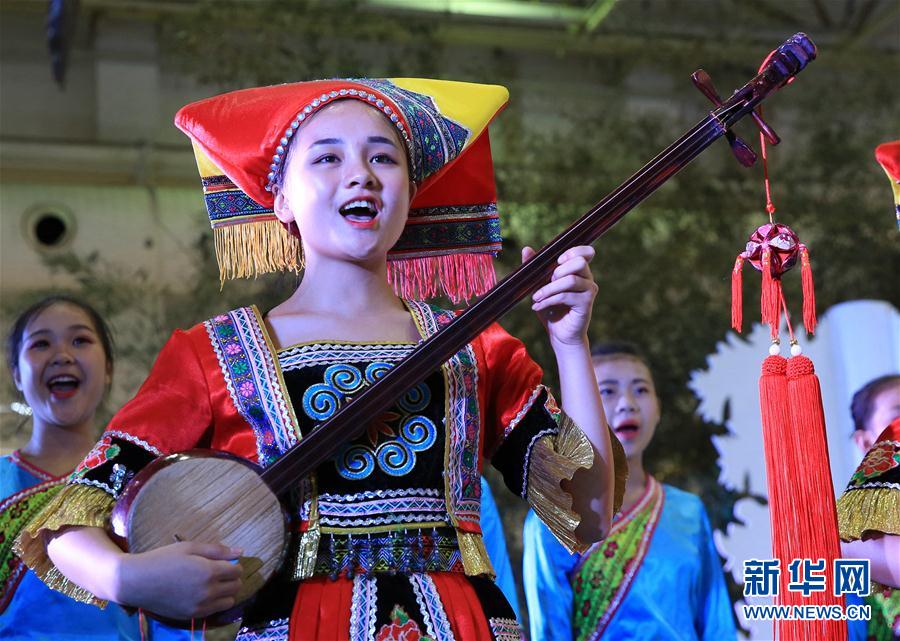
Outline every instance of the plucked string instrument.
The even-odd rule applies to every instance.
[[[182,540],[221,543],[242,549],[243,584],[236,608],[207,619],[210,626],[237,619],[244,605],[277,570],[284,556],[288,537],[286,519],[279,498],[287,495],[300,480],[336,454],[344,444],[363,433],[372,416],[378,416],[408,390],[549,279],[559,257],[569,248],[592,243],[717,139],[725,135],[739,162],[752,166],[756,154],[730,130],[736,122],[750,114],[771,144],[779,140],[755,110],[756,106],[800,72],[816,55],[816,46],[804,33],[797,33],[776,49],[760,73],[726,100],[719,99],[708,75],[702,70],[693,73],[693,82],[716,106],[711,112],[518,268],[436,334],[419,344],[411,354],[308,434],[264,471],[237,456],[199,449],[159,458],[140,471],[126,488],[115,507],[112,518],[113,530],[130,552],[141,552]]]

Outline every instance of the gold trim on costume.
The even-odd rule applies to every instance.
[[[564,547],[571,553],[585,551],[589,544],[579,540],[574,533],[583,518],[572,509],[572,496],[560,486],[561,479],[570,480],[579,468],[589,469],[594,463],[593,446],[575,422],[562,411],[559,418],[559,434],[542,437],[535,445],[529,460],[527,499],[537,515],[547,526]],[[614,497],[613,514],[620,509],[624,495],[627,466],[624,450],[615,435],[610,431],[614,470]]]
[[[497,575],[494,570],[489,557],[481,534],[466,532],[457,529],[456,533],[465,575],[469,576],[488,575],[493,578]]]
[[[309,528],[300,535],[292,576],[293,580],[297,581],[306,579],[313,576],[317,559],[319,543],[321,535],[318,517],[310,520]]]
[[[413,529],[422,530],[439,527],[453,527],[449,521],[445,520],[440,521],[404,522],[389,524],[382,524],[370,527],[324,526],[321,527],[321,534],[327,534],[361,536],[393,532],[407,531]]]
[[[281,271],[299,272],[303,266],[302,246],[300,240],[288,232],[277,219],[262,221],[257,221],[218,227],[213,230],[216,257],[220,268],[220,286],[228,279],[258,276],[265,273]]]
[[[333,339],[324,339],[322,340],[314,340],[301,342],[278,348],[273,352],[281,353],[309,346],[330,345],[334,345],[340,347],[352,347],[356,346],[365,347],[394,346],[400,347],[404,346],[413,347],[418,345],[418,341],[372,341]]]
[[[250,308],[256,321],[258,329],[263,337],[271,358],[277,379],[277,385],[282,395],[283,400],[290,400],[290,394],[288,388],[284,379],[284,375],[275,345],[262,313],[256,305],[251,305]],[[292,430],[298,443],[303,437],[293,403],[286,401],[286,405],[290,420]],[[314,474],[310,479],[314,486]]]
[[[872,531],[888,534],[900,534],[900,491],[887,488],[869,488],[846,491],[837,501],[837,514],[840,537],[845,541],[860,540],[865,532]]]
[[[78,601],[105,607],[107,601],[96,598],[91,592],[73,583],[63,575],[53,563],[46,551],[47,535],[69,526],[77,526],[107,528],[110,513],[115,502],[114,498],[101,489],[84,485],[67,485],[25,526],[14,544],[14,550],[46,585]]]

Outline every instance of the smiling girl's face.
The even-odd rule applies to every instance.
[[[294,139],[281,187],[276,190],[275,213],[283,223],[296,222],[304,247],[307,263],[319,256],[355,262],[384,261],[388,251],[397,241],[405,226],[415,185],[410,181],[405,147],[393,126],[379,111],[358,100],[340,100],[325,107],[306,123]]]
[[[627,458],[633,459],[642,455],[652,439],[660,419],[660,408],[651,373],[646,365],[638,359],[627,355],[615,355],[593,360],[594,370],[608,423],[624,447]]]
[[[23,394],[33,413],[34,421],[67,429],[74,429],[92,422],[110,379],[111,365],[95,326],[86,312],[75,305],[57,302],[37,313],[25,326],[13,376],[16,386]]]

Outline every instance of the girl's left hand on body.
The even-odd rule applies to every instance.
[[[585,345],[594,300],[599,289],[593,277],[589,264],[596,253],[592,246],[579,246],[568,250],[561,255],[549,282],[537,290],[533,295],[532,309],[536,312],[547,330],[553,345]],[[530,247],[524,247],[522,251],[522,262],[528,261],[536,252]]]

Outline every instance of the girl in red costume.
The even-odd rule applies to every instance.
[[[177,618],[200,617],[232,606],[239,583],[238,549],[179,542],[142,554],[122,554],[104,530],[113,502],[133,474],[154,457],[200,445],[228,451],[266,466],[453,318],[455,313],[420,301],[441,292],[456,301],[485,292],[494,283],[490,257],[500,246],[487,124],[508,100],[503,87],[414,79],[313,81],[233,92],[186,106],[175,122],[193,141],[224,276],[303,267],[303,279],[289,299],[263,315],[254,307],[233,310],[171,337],[138,395],[114,417],[96,454],[84,462],[60,497],[38,516],[20,541],[23,555],[40,575],[68,578],[65,587],[87,599],[112,600]],[[564,253],[550,281],[534,293],[533,307],[546,327],[558,363],[563,403],[560,410],[521,343],[494,324],[372,422],[367,431],[301,483],[289,507],[294,538],[281,573],[266,586],[245,618],[241,639],[519,639],[522,631],[493,581],[479,526],[479,473],[485,457],[501,470],[510,489],[528,500],[569,547],[578,550],[606,534],[615,505],[614,452],[592,372],[586,333],[596,289],[588,266],[594,250],[581,246]]]

